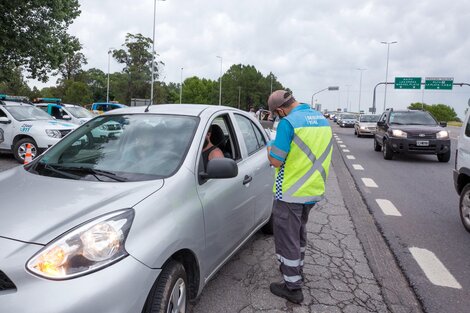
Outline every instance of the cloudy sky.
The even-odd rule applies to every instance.
[[[233,64],[253,65],[266,76],[271,70],[283,85],[292,89],[298,101],[311,102],[312,94],[328,86],[340,86],[340,91],[325,91],[316,95],[314,99],[329,109],[349,107],[357,112],[361,93],[361,109],[367,110],[372,104],[373,89],[377,83],[385,81],[387,48],[381,41],[399,41],[390,47],[388,82],[397,77],[453,77],[455,82],[470,82],[470,1],[406,0],[381,1],[351,0],[298,0],[292,1],[268,0],[167,0],[157,2],[156,25],[156,50],[165,64],[161,78],[166,82],[179,82],[183,66],[183,77],[196,76],[217,80],[220,73],[220,60],[215,56],[222,56],[224,72]],[[152,37],[153,11],[154,0],[80,0],[82,14],[70,28],[70,32],[79,38],[88,61],[87,68],[95,67],[107,71],[107,52],[110,47],[119,48],[128,32]],[[399,91],[389,86],[387,92],[387,107],[404,108],[411,102],[444,103],[453,106],[458,114],[462,117],[470,95],[470,87],[454,87],[454,91]],[[377,106],[380,113],[384,104],[384,87],[377,87]],[[111,61],[111,72],[121,69],[117,63]],[[358,68],[364,68],[361,86]]]

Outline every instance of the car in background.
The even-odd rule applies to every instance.
[[[32,162],[0,173],[0,189],[2,205],[0,212],[0,276],[2,284],[1,312],[43,313],[58,312],[76,313],[81,312],[189,312],[188,300],[196,298],[204,287],[223,265],[260,229],[270,232],[274,172],[266,156],[268,137],[257,120],[246,112],[228,106],[193,105],[152,105],[146,113],[141,106],[117,110],[98,116],[81,126]],[[102,140],[94,136],[94,131],[108,123],[121,125],[122,135]],[[221,149],[225,157],[206,161],[202,154],[209,128],[212,143]],[[18,205],[18,199],[26,190],[34,205]]]
[[[41,103],[36,103],[35,106],[41,109],[53,117],[58,120],[65,120],[77,125],[81,125],[85,123],[91,119],[96,115],[82,107],[77,105],[67,104],[42,103]]]
[[[13,153],[16,160],[20,163],[24,163],[24,159],[28,144],[30,145],[32,157],[35,158],[44,151],[55,144],[78,126],[71,123],[54,120],[51,116],[40,109],[31,104],[27,98],[4,95],[0,95],[0,129],[2,134],[3,140],[0,144],[0,151],[9,153]]]
[[[354,127],[357,118],[355,114],[347,113],[343,113],[337,123],[341,127]]]
[[[127,108],[128,106],[123,104],[111,102],[105,102],[103,103],[93,103],[91,107],[91,111],[96,114],[102,114],[102,113],[117,109],[123,108]]]
[[[361,114],[357,119],[354,125],[354,130],[355,128],[354,134],[358,136],[356,137],[367,136],[373,136],[375,131],[376,131],[377,121],[379,120],[380,116],[381,115],[371,115]]]
[[[465,229],[470,233],[470,110],[466,115],[465,119],[461,128],[457,143],[455,162],[453,173],[453,179],[455,188],[459,196],[459,213],[461,221]]]
[[[435,119],[429,112],[418,110],[404,110],[396,111],[392,109],[388,109],[382,114],[377,123],[377,128],[374,137],[374,150],[379,151],[383,150],[383,157],[387,160],[391,160],[394,154],[433,154],[437,156],[439,162],[449,162],[451,153],[451,143],[448,131],[443,128],[447,126],[446,122],[438,123]]]

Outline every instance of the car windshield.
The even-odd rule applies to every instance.
[[[15,119],[18,121],[22,121],[43,120],[49,120],[53,119],[51,116],[42,110],[38,108],[31,105],[25,104],[24,105],[8,106],[4,107],[13,117]]]
[[[82,107],[77,106],[75,107],[66,107],[66,110],[76,118],[93,118],[95,115],[89,111]]]
[[[356,117],[352,114],[343,114],[342,116],[341,114],[341,119],[355,119]]]
[[[390,124],[407,125],[437,125],[436,121],[430,114],[426,112],[420,111],[413,112],[412,110],[408,112],[392,112],[390,116]]]
[[[376,122],[378,121],[380,116],[378,115],[363,115],[360,117],[360,121],[363,122]]]
[[[182,163],[192,141],[199,119],[196,117],[169,115],[141,114],[121,115],[101,116],[80,127],[50,149],[28,170],[39,175],[75,179],[107,181],[138,181],[164,178],[173,175]]]

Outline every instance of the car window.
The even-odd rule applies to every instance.
[[[385,122],[387,118],[387,114],[385,113],[383,113],[382,116],[381,116],[379,121],[384,122]]]
[[[6,113],[1,109],[0,110],[0,117],[7,117]]]
[[[113,180],[90,172],[94,171],[105,171],[111,176],[115,175],[129,181],[137,181],[164,178],[173,175],[182,163],[192,142],[199,118],[186,116],[148,114],[136,114],[134,115],[124,115],[102,116],[93,120],[71,133],[45,153],[34,170],[40,175],[89,180]]]
[[[16,106],[10,106],[6,107],[6,109],[16,120],[20,121],[43,120],[48,120],[52,119],[52,117],[40,109],[31,105],[20,105]]]
[[[470,117],[467,121],[467,123],[465,129],[465,136],[470,137]]]
[[[239,150],[238,142],[234,133],[233,126],[230,122],[230,117],[226,114],[216,117],[211,123],[211,125],[215,125],[219,126],[223,133],[224,138],[222,143],[218,143],[218,147],[223,151],[225,157],[231,158],[238,161],[241,157],[240,148]]]
[[[249,156],[254,153],[266,145],[266,141],[265,141],[264,137],[258,128],[251,120],[244,116],[235,113],[236,120],[241,130],[245,143],[247,150]]]
[[[390,115],[390,124],[405,125],[437,125],[437,123],[433,117],[429,113],[420,111],[411,111],[407,112],[392,112]]]

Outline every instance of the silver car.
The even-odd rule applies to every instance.
[[[260,228],[270,232],[271,222],[273,171],[266,158],[267,135],[255,118],[240,110],[221,106],[187,105],[160,105],[150,107],[149,112],[143,107],[119,109],[94,118],[70,134],[31,163],[0,173],[0,311],[30,313],[91,312],[108,313],[151,312],[187,312],[188,300],[196,298],[209,280],[234,253]],[[202,151],[208,131],[212,124],[210,140],[222,150],[225,157],[203,162]],[[94,136],[95,130],[109,123],[121,125],[120,135]]]
[[[360,115],[355,124],[354,125],[355,132],[353,133],[359,137],[367,135],[372,136],[374,135],[380,115]]]

